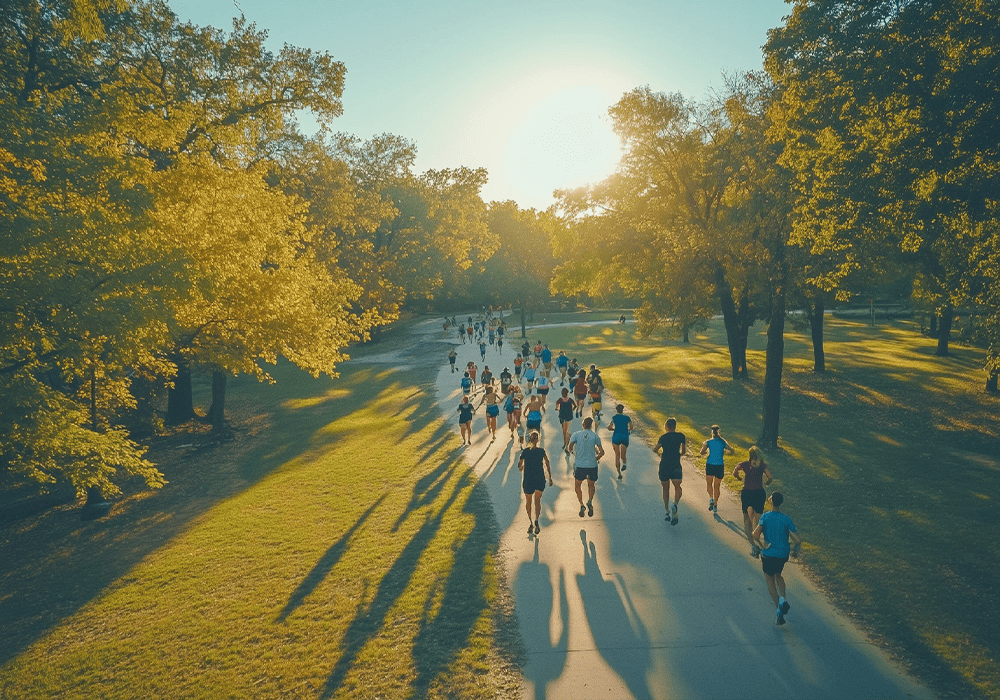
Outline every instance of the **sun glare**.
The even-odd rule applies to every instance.
[[[493,124],[495,143],[502,151],[504,182],[495,183],[522,205],[543,208],[550,204],[553,190],[598,182],[614,172],[621,156],[620,143],[613,131],[607,110],[623,93],[612,76],[597,76],[579,71],[554,71],[536,74],[519,84],[507,86],[495,105]]]

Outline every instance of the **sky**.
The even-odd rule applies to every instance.
[[[613,2],[532,0],[442,0],[419,2],[384,0],[168,0],[180,20],[227,29],[239,14],[269,32],[269,46],[276,51],[285,43],[328,52],[347,68],[342,115],[332,128],[366,139],[387,132],[408,138],[417,146],[416,171],[464,166],[486,168],[490,178],[482,193],[486,201],[513,199],[523,208],[545,209],[553,202],[552,191],[599,181],[613,172],[621,153],[606,110],[626,92],[645,85],[658,92],[677,92],[699,101],[724,86],[723,74],[760,68],[768,29],[780,25],[792,8],[783,0],[622,0]],[[315,128],[304,119],[303,130]]]

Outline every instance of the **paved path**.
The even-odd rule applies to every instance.
[[[553,403],[560,391],[556,381],[543,422],[542,442],[552,462],[553,485],[543,493],[540,536],[529,538],[517,464],[518,442],[511,439],[501,410],[497,442],[490,444],[482,406],[473,419],[474,440],[465,457],[488,488],[503,535],[501,543],[528,657],[525,669],[524,699],[652,698],[712,699],[931,698],[931,694],[899,671],[803,577],[794,561],[784,568],[791,608],[785,627],[774,626],[774,610],[757,560],[749,556],[738,498],[724,494],[716,517],[708,511],[704,474],[689,461],[684,464],[684,490],[678,526],[665,522],[656,467],[658,460],[645,439],[633,435],[624,482],[616,481],[609,431],[599,430],[608,454],[602,459],[593,517],[579,518],[570,460],[562,451],[562,437]],[[461,400],[460,373],[451,373],[443,353],[436,394],[444,414],[458,432],[456,407]],[[506,346],[502,356],[489,347],[486,361],[496,377],[513,359],[514,347]],[[458,344],[458,368],[473,359],[482,367],[477,346]],[[689,449],[699,447],[703,438],[682,425],[688,431]],[[796,507],[792,494],[785,509],[794,520]]]

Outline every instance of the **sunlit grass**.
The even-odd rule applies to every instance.
[[[808,336],[792,330],[787,334],[781,426],[781,451],[767,455],[776,479],[774,487],[786,493],[787,509],[808,541],[806,562],[846,610],[916,662],[915,669],[938,688],[963,696],[1000,697],[1000,591],[1000,545],[992,535],[1000,514],[990,494],[1000,493],[1000,402],[983,392],[982,351],[957,345],[948,359],[934,356],[934,341],[920,336],[914,324],[901,322],[871,327],[864,322],[830,319],[827,323],[827,373],[812,373],[812,351]],[[748,342],[749,382],[733,382],[722,323],[714,322],[689,343],[637,338],[633,327],[553,328],[542,336],[554,350],[565,349],[585,366],[598,363],[608,389],[634,412],[648,440],[656,439],[667,416],[675,416],[693,445],[707,438],[711,424],[719,422],[727,439],[737,447],[736,460],[745,459],[760,430],[765,328],[755,325]],[[729,488],[740,487],[727,476]]]
[[[147,698],[432,697],[492,698],[517,688],[510,655],[498,641],[496,534],[489,505],[458,453],[457,438],[442,424],[430,398],[402,374],[347,368],[335,388],[283,367],[276,389],[241,381],[230,394],[279,405],[265,448],[240,468],[252,480],[244,490],[215,504],[77,611],[21,651],[0,670],[3,698],[80,697]]]

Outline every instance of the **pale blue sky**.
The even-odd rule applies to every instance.
[[[619,152],[606,111],[624,92],[642,85],[699,99],[722,86],[722,72],[760,68],[767,29],[779,25],[791,8],[783,0],[621,1],[616,2],[474,1],[383,2],[360,0],[168,0],[181,19],[228,29],[238,12],[268,31],[274,49],[286,43],[329,52],[347,66],[344,113],[333,128],[366,138],[387,132],[407,137],[418,144],[417,170],[461,166],[486,167],[491,178],[483,193],[485,200],[513,199],[524,207],[547,208],[553,189],[599,180],[613,170]]]

